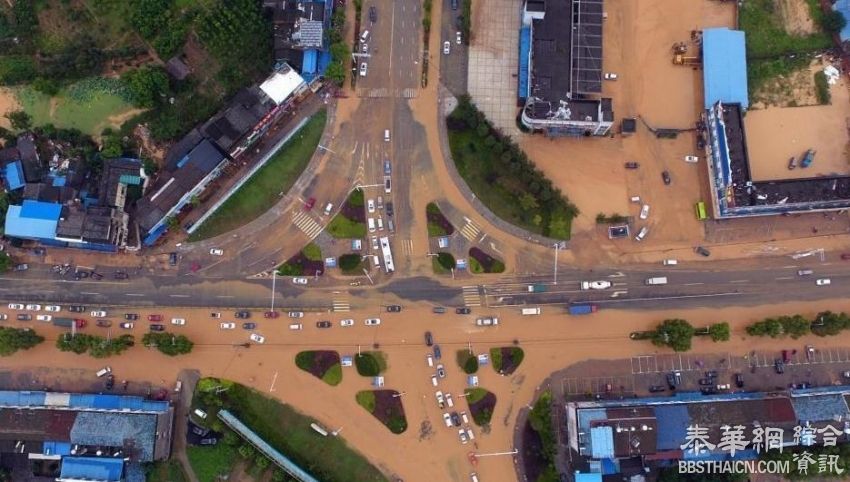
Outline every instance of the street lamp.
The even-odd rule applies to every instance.
[[[401,392],[400,392],[392,394],[392,397],[397,398],[398,398],[406,394],[407,393],[403,391]]]

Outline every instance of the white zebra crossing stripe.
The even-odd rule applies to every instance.
[[[318,236],[324,228],[303,211],[297,211],[293,216],[293,220],[294,224],[308,236],[311,240]]]
[[[462,293],[465,306],[481,306],[481,299],[478,286],[464,286]]]
[[[475,239],[480,231],[479,228],[474,225],[471,221],[467,221],[467,223],[460,229],[461,233],[467,240],[472,241]]]
[[[350,311],[350,306],[347,300],[343,300],[333,299],[333,312],[346,312]]]

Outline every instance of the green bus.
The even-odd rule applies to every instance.
[[[701,221],[707,219],[706,209],[705,204],[703,201],[699,201],[701,202],[696,203],[695,207],[696,215],[697,219]]]

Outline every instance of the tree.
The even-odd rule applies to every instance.
[[[244,444],[239,447],[238,451],[239,455],[245,459],[249,459],[253,457],[255,453],[254,448],[250,445]]]
[[[161,68],[148,66],[138,69],[129,71],[122,75],[121,79],[124,83],[129,91],[135,105],[142,108],[149,108],[154,107],[155,103],[161,98],[166,96],[169,92],[169,83],[167,75]]]
[[[324,76],[329,80],[339,87],[343,84],[346,74],[345,69],[342,62],[331,62],[326,69]]]
[[[691,342],[694,335],[694,329],[686,320],[680,319],[667,319],[661,323],[652,335],[651,342],[657,346],[668,346],[675,351],[688,351],[691,347]]]
[[[183,335],[175,335],[163,332],[151,332],[143,335],[143,345],[150,347],[155,347],[162,353],[169,356],[176,356],[182,354],[188,354],[193,350],[194,343]]]
[[[728,341],[730,338],[730,328],[728,322],[725,322],[712,324],[709,328],[709,334],[712,340],[716,342],[724,341]]]
[[[224,431],[223,442],[227,445],[233,447],[239,444],[241,440],[239,436],[234,432],[230,430]]]
[[[58,94],[60,89],[60,85],[55,79],[42,77],[38,77],[33,81],[31,85],[35,90],[45,94],[52,97]]]
[[[112,131],[112,129],[107,128],[101,133],[102,141],[101,155],[106,159],[120,157],[123,153],[123,145],[119,134]]]
[[[13,261],[10,255],[3,251],[0,255],[0,273],[4,273],[8,271],[13,266]],[[8,207],[8,203],[4,195],[3,199],[5,207]]]
[[[521,195],[519,201],[520,207],[525,211],[530,211],[538,208],[539,206],[536,198],[531,194],[526,192]]]
[[[5,327],[0,327],[0,356],[8,356],[13,354],[20,350],[27,350],[43,342],[44,338],[33,331],[29,329],[21,329]]]
[[[844,312],[836,314],[830,311],[826,311],[818,314],[811,326],[811,332],[818,336],[832,336],[836,335],[842,331],[850,328],[850,319]]]
[[[168,22],[170,15],[170,11],[173,4],[173,0],[134,0],[130,2],[131,6],[130,21],[143,37],[150,39],[154,38]]]
[[[15,130],[20,131],[24,131],[28,130],[31,126],[31,117],[26,112],[22,111],[14,111],[6,114],[5,117],[10,121],[11,127]]]
[[[350,54],[350,51],[347,45],[343,42],[336,42],[330,46],[330,51],[332,59],[336,61],[342,62],[349,58]]]
[[[267,468],[270,464],[270,460],[265,456],[261,454],[260,454],[256,456],[255,461],[255,465],[256,465],[258,469],[263,470]]]
[[[846,26],[847,22],[842,13],[836,10],[830,10],[827,12],[823,12],[820,23],[822,29],[828,33],[836,33],[841,31]]]

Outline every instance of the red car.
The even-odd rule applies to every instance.
[[[311,210],[314,206],[316,202],[316,198],[311,197],[305,202],[304,206],[304,210],[307,211]]]
[[[147,320],[153,322],[158,322],[163,320],[163,319],[162,315],[156,314],[151,314],[153,315],[148,315]]]
[[[279,312],[275,311],[268,311],[264,313],[264,317],[267,318],[278,318],[279,316]]]
[[[87,320],[83,319],[74,319],[74,322],[76,326],[76,328],[82,328],[86,327],[87,323]]]
[[[841,254],[841,259],[844,260],[850,260],[850,253],[845,253]]]

